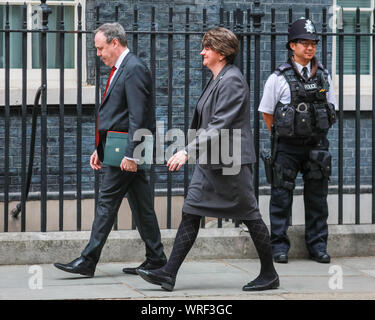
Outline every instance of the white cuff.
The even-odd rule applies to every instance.
[[[137,164],[139,161],[139,159],[130,158],[125,156],[124,158],[130,160],[135,161]]]

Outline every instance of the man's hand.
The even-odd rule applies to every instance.
[[[137,162],[126,158],[123,158],[121,163],[120,166],[120,167],[122,171],[137,172]]]
[[[96,149],[92,155],[91,154],[90,161],[90,165],[92,169],[96,170],[100,170],[102,168],[101,161],[100,162]]]
[[[169,171],[177,171],[187,162],[188,158],[188,157],[183,149],[175,154],[168,160],[167,165],[169,167]]]

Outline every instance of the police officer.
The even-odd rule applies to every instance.
[[[303,174],[304,186],[305,225],[305,241],[311,259],[321,263],[330,263],[330,257],[327,252],[328,227],[327,223],[328,211],[327,198],[329,177],[331,173],[331,156],[328,150],[329,143],[326,137],[328,130],[336,120],[335,110],[337,105],[329,74],[318,61],[315,56],[318,39],[314,25],[310,19],[300,18],[292,24],[288,31],[288,39],[287,48],[292,50],[293,54],[286,63],[279,66],[266,82],[259,110],[262,114],[268,128],[274,135],[273,166],[273,173],[270,206],[271,240],[274,261],[280,263],[287,263],[290,243],[287,233],[292,203],[296,177],[299,171]]]

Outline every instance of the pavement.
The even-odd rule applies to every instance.
[[[274,264],[280,277],[280,289],[261,292],[242,292],[242,286],[253,279],[258,275],[260,267],[259,259],[230,259],[186,260],[180,269],[174,291],[170,292],[165,291],[158,286],[147,283],[138,276],[124,274],[121,269],[126,266],[136,266],[142,261],[127,262],[99,263],[94,278],[89,278],[64,272],[55,268],[52,264],[26,265],[0,265],[0,300],[55,300],[72,299],[84,300],[91,299],[128,300],[268,300],[375,300],[375,256],[369,257],[348,257],[332,258],[331,264],[321,264],[311,260],[301,259],[289,259],[289,264]]]

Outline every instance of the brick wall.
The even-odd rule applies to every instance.
[[[227,11],[232,11],[238,8],[244,10],[251,8],[253,1],[221,1],[217,0],[203,1],[196,0],[156,1],[101,1],[86,0],[86,30],[94,30],[96,26],[95,6],[101,3],[105,4],[100,10],[100,23],[115,21],[115,6],[120,3],[119,21],[128,31],[133,30],[134,6],[138,7],[138,30],[150,31],[151,11],[153,5],[156,9],[156,30],[168,30],[168,8],[173,7],[173,30],[180,31],[185,29],[185,9],[190,7],[190,31],[203,31],[203,8],[207,9],[207,28],[219,25],[219,9],[221,5]],[[173,40],[173,127],[182,128],[184,121],[183,112],[184,108],[185,70],[185,44],[183,35],[174,35]],[[156,43],[156,86],[155,91],[157,120],[164,121],[167,128],[168,96],[168,43],[166,35],[158,35]],[[271,8],[276,8],[277,31],[286,32],[288,21],[288,8],[293,6],[293,20],[305,15],[305,3],[279,0],[264,0],[261,7],[265,14],[262,20],[261,31],[271,31]],[[75,172],[75,154],[76,120],[74,106],[66,106],[65,131],[65,190],[75,190],[76,181]],[[83,154],[82,158],[83,190],[93,190],[94,175],[88,163],[94,144],[94,106],[85,106],[83,114]],[[48,120],[48,191],[58,191],[58,108],[50,106]],[[190,40],[190,86],[189,102],[190,114],[202,89],[202,70],[200,53],[201,47],[201,35],[191,35]],[[21,119],[18,111],[12,111],[11,122],[11,145],[10,156],[11,178],[11,192],[20,191],[20,161]],[[371,184],[371,112],[361,112],[361,184]],[[354,113],[347,111],[344,117],[344,184],[354,185]],[[271,71],[270,36],[263,36],[261,44],[261,93],[265,82]],[[87,35],[87,67],[88,83],[95,84],[95,60],[96,52],[93,45],[93,35]],[[331,0],[314,0],[309,3],[310,15],[320,32],[322,17],[322,8],[331,6]],[[338,132],[336,124],[329,134],[333,159],[333,173],[330,184],[337,184],[337,158]],[[150,68],[150,35],[138,35],[138,55]],[[0,109],[0,188],[3,187],[4,140],[3,109]],[[277,43],[277,65],[285,61],[287,54],[285,47],[286,36],[280,36]],[[156,176],[156,188],[166,188],[166,168],[158,168]],[[261,121],[260,143],[262,148],[269,146],[269,137],[263,121]],[[37,191],[39,187],[38,166],[40,159],[36,158],[32,190]],[[104,88],[110,69],[101,64],[100,72],[101,78],[100,86]],[[183,173],[173,173],[173,187],[183,187]],[[328,39],[328,66],[330,70],[332,57],[331,40]],[[260,185],[265,185],[263,164],[260,164]],[[130,50],[134,50],[133,35],[128,34]],[[254,96],[252,72],[251,77],[251,100]],[[321,50],[319,46],[317,57],[321,58]],[[252,59],[251,68],[253,70],[254,63]],[[297,184],[302,182],[300,176]],[[233,23],[233,15],[229,24]],[[205,72],[208,80],[209,72]],[[252,58],[254,46],[252,44]]]
[[[76,191],[76,137],[77,133],[76,128],[77,119],[75,110],[75,106],[65,106],[64,131],[64,187],[65,191]],[[57,192],[59,189],[59,117],[57,106],[48,106],[47,153],[48,153],[47,164],[47,176],[48,192]],[[10,192],[15,193],[20,192],[21,178],[21,161],[22,144],[21,146],[22,134],[21,130],[22,124],[22,120],[19,108],[13,108],[10,117],[10,155],[9,159],[10,175]],[[82,185],[85,190],[92,190],[94,183],[94,176],[93,171],[89,166],[89,158],[91,155],[94,147],[95,125],[95,120],[93,110],[91,106],[87,106],[83,108],[82,117]],[[39,191],[41,178],[40,173],[40,116],[38,118],[35,147],[35,152],[32,181],[30,192]],[[0,193],[4,185],[4,135],[5,133],[4,126],[1,122],[0,129],[0,162],[2,166],[0,168]],[[30,106],[28,110],[27,123],[27,166],[29,160],[28,156],[30,145],[32,111]]]

